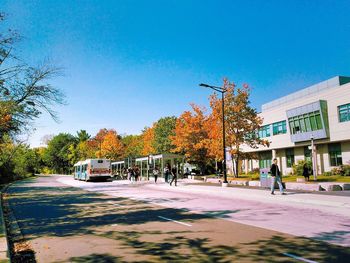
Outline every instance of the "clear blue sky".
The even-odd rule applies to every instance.
[[[61,123],[57,124],[44,115],[36,124],[37,130],[29,140],[33,146],[39,145],[41,136],[63,132],[73,133],[84,128],[93,135],[100,128],[115,128],[119,133],[137,134],[162,116],[178,115],[189,108],[189,102],[207,106],[210,91],[197,87],[202,82],[221,86],[223,76],[239,84],[248,83],[253,89],[251,99],[252,105],[260,111],[261,104],[337,75],[350,75],[350,1],[328,1],[324,0],[306,1],[245,1],[171,0],[77,1],[44,1],[0,0],[0,9],[8,14],[8,25],[18,30],[25,38],[17,47],[26,60],[36,63],[48,58],[65,68],[65,76],[52,82],[65,91],[70,105],[59,108]]]

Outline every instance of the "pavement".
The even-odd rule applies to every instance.
[[[328,199],[305,195],[270,196],[267,191],[203,186],[190,184],[185,181],[180,182],[178,187],[171,187],[163,183],[158,184],[141,182],[132,184],[127,181],[101,182],[85,182],[75,181],[69,176],[50,176],[15,183],[8,190],[8,199],[22,232],[35,254],[37,262],[258,262],[347,262],[350,252],[347,244],[349,231],[348,198],[342,197]],[[298,227],[300,218],[311,220],[311,224],[303,222],[300,224],[311,228],[312,239],[294,233],[305,230]],[[315,235],[325,231],[334,233],[319,239]],[[322,229],[330,222],[334,224],[328,229]],[[302,199],[306,197],[310,200],[303,205]],[[315,221],[319,221],[319,225],[312,227]],[[272,228],[280,228],[284,231],[277,231]]]
[[[2,201],[0,197],[0,263],[7,262],[9,262],[8,251],[8,245],[6,235],[5,225],[4,220],[2,206]],[[0,191],[0,196],[1,194],[1,189]]]

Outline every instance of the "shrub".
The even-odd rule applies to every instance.
[[[345,176],[350,176],[350,165],[341,165],[340,168],[340,175]]]
[[[323,175],[326,176],[332,176],[332,173],[330,172],[324,172]]]
[[[303,169],[305,162],[307,166],[310,171],[312,171],[312,165],[311,161],[308,161],[300,160],[296,163],[298,164],[293,164],[292,168],[293,172],[294,175],[301,176],[303,175]]]
[[[334,168],[330,171],[331,175],[341,175],[342,171],[343,170],[339,167],[335,167],[337,168]]]

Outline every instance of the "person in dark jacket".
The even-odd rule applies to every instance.
[[[305,179],[305,181],[309,181],[310,173],[309,168],[306,162],[303,166],[303,175]]]
[[[175,164],[171,170],[172,178],[172,179],[170,183],[170,187],[175,180],[175,186],[177,186],[177,171],[176,166]]]
[[[272,178],[271,183],[271,194],[274,195],[274,191],[275,183],[276,181],[279,186],[279,189],[282,195],[286,194],[284,192],[282,183],[281,178],[281,174],[277,163],[277,159],[275,157],[273,160],[273,164],[271,165],[270,172]]]

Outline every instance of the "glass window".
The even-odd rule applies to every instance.
[[[329,144],[328,147],[329,154],[330,160],[330,165],[333,166],[338,166],[342,165],[342,156],[341,147],[340,143],[336,143],[332,144]]]
[[[259,132],[259,138],[263,138],[271,136],[270,135],[270,125],[267,125],[263,126],[260,128],[258,134]]]
[[[294,149],[292,148],[288,149],[286,149],[286,164],[288,168],[292,167],[292,165],[293,165],[295,161],[294,154]]]
[[[345,104],[345,105],[338,106],[338,110],[339,120],[341,122],[350,121],[350,102],[349,104]]]
[[[304,157],[305,161],[310,161],[311,163],[311,149],[309,149],[309,146],[305,146],[304,149]]]
[[[294,134],[313,131],[323,129],[323,126],[320,111],[314,111],[316,112],[312,112],[305,114],[289,118],[288,120],[289,122],[291,133]]]
[[[272,152],[268,151],[270,152],[263,152],[259,153],[259,166],[260,170],[262,168],[270,168],[272,163]]]
[[[284,134],[287,132],[286,127],[286,121],[281,121],[279,122],[273,123],[273,135]]]

